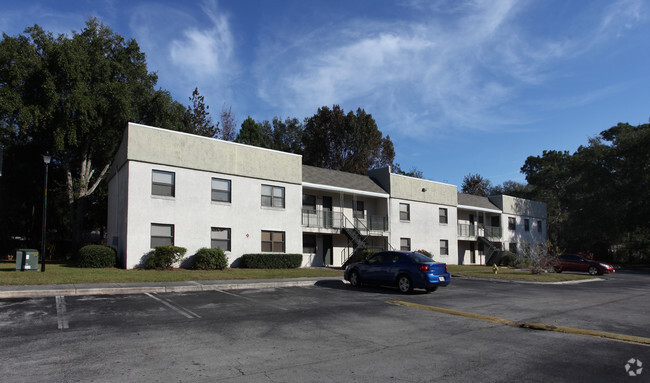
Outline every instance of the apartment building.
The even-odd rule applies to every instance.
[[[121,267],[136,268],[157,245],[173,244],[187,248],[188,257],[204,246],[224,249],[231,266],[236,267],[242,254],[268,252],[303,253],[303,266],[341,266],[359,248],[382,249],[427,250],[438,260],[453,264],[483,264],[488,260],[480,246],[487,241],[496,249],[512,248],[511,244],[546,240],[546,212],[544,204],[505,196],[485,198],[457,194],[457,186],[394,174],[387,168],[372,170],[366,176],[302,165],[302,156],[130,123],[126,130],[109,176],[107,243],[116,249]],[[509,229],[513,218],[515,230]]]

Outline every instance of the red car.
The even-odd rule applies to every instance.
[[[554,270],[559,273],[563,271],[568,271],[587,272],[591,275],[601,275],[605,273],[614,273],[615,271],[614,267],[608,264],[591,260],[579,255],[569,254],[564,254],[559,256]]]

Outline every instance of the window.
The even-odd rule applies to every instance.
[[[263,252],[285,252],[285,232],[265,231],[261,231],[262,235],[261,248]]]
[[[171,172],[162,171],[156,170],[152,170],[152,195],[161,196],[166,196],[175,197],[175,173]]]
[[[308,234],[303,234],[303,253],[306,254],[315,254],[316,252],[316,235]]]
[[[441,240],[440,241],[440,254],[443,255],[448,255],[449,253],[449,249],[448,240],[443,240],[445,239]]]
[[[537,222],[537,231],[541,233],[543,230],[542,226],[542,222],[543,221],[539,220]]]
[[[151,239],[150,244],[152,249],[158,246],[174,245],[174,225],[166,224],[157,224],[151,223]]]
[[[283,187],[267,185],[262,185],[262,206],[270,207],[285,208],[285,188]]]
[[[525,219],[524,222],[524,227],[525,231],[530,231],[530,223],[529,219]]]
[[[211,248],[214,249],[219,248],[224,251],[231,251],[231,228],[227,228],[211,227]]]
[[[410,221],[410,204],[400,203],[399,207],[400,209],[400,220],[403,221]]]
[[[447,224],[448,222],[448,212],[447,208],[439,208],[439,223],[442,223]]]
[[[508,220],[508,229],[512,231],[514,231],[516,227],[516,221],[514,217],[509,217]]]
[[[403,251],[410,251],[411,249],[411,239],[409,238],[400,238],[400,250]]]
[[[355,218],[364,218],[365,216],[365,206],[363,201],[357,201],[356,203],[356,207],[354,211],[353,216]]]
[[[509,243],[509,252],[516,254],[517,252],[517,247],[516,243]]]
[[[211,185],[211,201],[226,202],[231,203],[231,181],[229,180],[214,178],[212,178]]]
[[[315,211],[316,209],[316,197],[313,195],[303,194],[302,197],[302,203],[303,209],[305,209]]]

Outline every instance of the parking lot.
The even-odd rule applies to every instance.
[[[355,289],[340,281],[328,281],[307,287],[181,293],[98,296],[70,296],[0,300],[0,324],[3,352],[0,373],[3,382],[88,382],[146,381],[151,382],[416,382],[451,381],[466,382],[535,381],[650,381],[650,369],[639,369],[635,362],[650,363],[650,331],[650,274],[630,271],[603,276],[601,281],[577,284],[545,285],[454,279],[451,285],[428,295],[421,291],[406,296],[393,289],[369,287]],[[576,333],[534,330],[508,325],[504,321],[541,324],[636,337],[642,342],[636,343]],[[476,316],[455,315],[428,308],[448,309]],[[641,372],[630,377],[629,370]]]

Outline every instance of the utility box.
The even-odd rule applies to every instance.
[[[38,271],[39,267],[39,254],[38,250],[32,249],[18,249],[16,252],[16,271],[23,271],[27,270]]]

